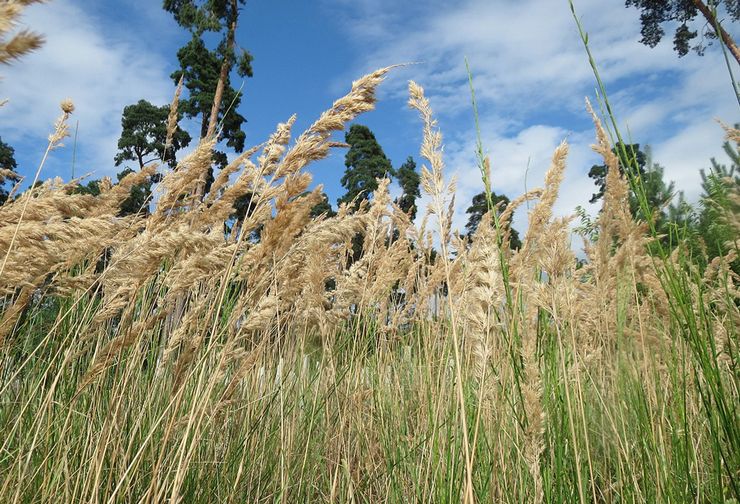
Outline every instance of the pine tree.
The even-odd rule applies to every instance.
[[[650,214],[645,216],[640,204],[640,199],[631,186],[629,197],[629,204],[631,213],[635,218],[645,221],[654,218],[656,230],[661,233],[667,221],[666,209],[674,193],[674,182],[666,183],[664,179],[664,168],[660,165],[653,162],[649,146],[646,146],[645,151],[641,150],[639,144],[624,145],[619,143],[611,150],[618,156],[620,173],[627,177],[639,177],[647,201]],[[590,202],[595,203],[602,199],[606,188],[606,175],[608,170],[606,165],[593,165],[587,175],[594,180],[598,190],[592,195]],[[625,168],[626,163],[632,164],[632,168],[628,174]],[[625,151],[630,160],[625,161],[621,159]]]
[[[736,0],[710,0],[706,3],[701,0],[625,0],[626,7],[634,6],[641,11],[640,21],[642,38],[640,42],[650,47],[655,47],[662,39],[665,34],[662,24],[677,25],[673,41],[674,49],[680,57],[686,55],[691,48],[690,44],[698,35],[697,30],[693,30],[688,26],[700,13],[704,19],[706,29],[701,35],[711,40],[719,37],[740,65],[740,50],[731,36],[718,22],[717,9],[723,5],[730,20],[740,21],[740,2]],[[692,48],[699,54],[703,54],[705,46],[700,43]]]
[[[12,182],[18,179],[18,177],[15,173],[17,167],[17,163],[14,157],[15,153],[14,149],[0,138],[0,170],[7,170],[0,174],[0,205],[4,204],[7,200],[9,195],[9,191],[3,187],[6,182]]]
[[[390,161],[386,156],[371,130],[367,126],[353,124],[345,136],[345,141],[350,147],[345,157],[345,165],[346,169],[341,181],[342,186],[346,188],[346,193],[338,199],[338,204],[355,202],[354,208],[358,207],[361,200],[368,200],[370,196],[378,187],[377,179],[385,177],[392,176],[394,172]]]
[[[187,117],[200,119],[200,139],[212,137],[218,131],[218,139],[237,152],[242,152],[245,144],[245,135],[241,128],[246,119],[236,111],[241,101],[241,93],[232,86],[230,76],[234,67],[240,77],[252,77],[252,55],[246,50],[237,48],[236,35],[240,6],[245,4],[247,0],[164,0],[163,7],[173,15],[178,24],[190,31],[191,39],[177,54],[180,68],[170,76],[178,83],[182,77],[189,97],[181,99],[179,107]],[[221,35],[221,39],[213,51],[208,48],[203,38],[206,31]],[[228,163],[225,152],[215,151],[213,160],[217,166],[223,167]],[[207,192],[212,181],[212,169],[203,191]]]
[[[122,132],[118,144],[119,153],[114,157],[116,166],[121,165],[125,160],[137,161],[140,169],[152,161],[161,160],[167,162],[172,168],[176,166],[176,152],[190,143],[192,137],[185,131],[177,128],[172,136],[170,144],[165,153],[165,146],[167,138],[167,124],[169,113],[169,106],[158,107],[144,100],[140,100],[137,104],[126,106],[123,111],[122,121]]]
[[[396,170],[396,178],[403,192],[401,196],[396,200],[396,204],[409,216],[411,220],[415,219],[417,212],[416,199],[420,197],[420,178],[419,174],[416,170],[416,164],[410,155],[404,164]]]
[[[321,201],[314,206],[311,210],[310,214],[312,218],[316,218],[324,214],[327,218],[336,216],[336,213],[333,209],[326,194],[327,193],[322,193],[322,197]],[[307,192],[306,194],[311,194]]]
[[[488,203],[485,192],[481,192],[473,197],[471,204],[466,211],[469,217],[466,226],[465,226],[469,237],[473,238],[478,227],[483,217],[488,211]],[[492,203],[498,208],[499,215],[510,202],[509,198],[504,195],[498,195],[492,191],[491,196]],[[509,247],[512,249],[519,249],[521,246],[521,241],[517,229],[511,228]]]
[[[612,148],[612,152],[620,159],[619,168],[621,175],[626,176],[625,166],[627,163],[621,160],[621,153],[626,152],[631,156],[636,163],[638,173],[642,176],[645,172],[645,167],[647,160],[647,156],[640,148],[640,144],[623,144],[619,142]],[[608,170],[607,165],[593,165],[589,171],[588,176],[593,179],[598,190],[592,196],[589,202],[594,203],[598,202],[604,195],[606,187],[606,177]]]
[[[716,159],[712,158],[709,173],[701,169],[702,185],[702,194],[700,198],[698,220],[697,224],[698,232],[705,244],[709,260],[721,255],[726,255],[729,251],[738,247],[738,240],[737,231],[727,219],[728,215],[739,215],[740,211],[736,201],[732,199],[731,194],[740,192],[740,150],[728,142],[724,142],[723,149],[730,160],[730,165],[720,164]],[[740,270],[740,261],[735,260],[734,265],[736,272]]]

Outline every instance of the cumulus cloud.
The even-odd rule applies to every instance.
[[[72,118],[72,132],[79,120],[79,133],[77,145],[78,174],[94,170],[96,176],[114,174],[113,160],[120,131],[120,118],[123,107],[144,98],[160,105],[171,101],[174,86],[169,78],[165,59],[146,45],[136,32],[123,30],[116,23],[98,16],[93,9],[84,9],[71,0],[57,0],[51,3],[32,6],[25,11],[23,23],[44,35],[47,41],[43,48],[14,65],[3,69],[0,84],[0,96],[11,101],[0,110],[3,126],[1,133],[16,149],[20,162],[36,163],[44,149],[46,138],[59,111],[59,101],[68,97],[75,101],[76,111]],[[45,175],[69,175],[69,151],[57,151]],[[33,171],[33,166],[22,167],[25,172]]]
[[[494,188],[513,197],[523,192],[525,170],[529,188],[541,184],[552,150],[566,137],[571,145],[569,167],[556,211],[570,214],[578,204],[589,208],[588,200],[595,189],[586,175],[591,165],[600,162],[589,149],[595,135],[583,105],[583,96],[593,96],[596,84],[567,3],[548,0],[499,1],[471,0],[421,2],[324,0],[340,11],[347,34],[366,55],[354,73],[398,62],[423,62],[407,69],[389,81],[388,97],[402,99],[405,95],[405,79],[411,78],[424,85],[446,135],[448,165],[459,177],[461,209],[482,187],[474,156],[475,132],[470,126],[471,109],[465,58],[470,60],[482,122],[481,131],[494,168]],[[624,3],[583,0],[575,3],[625,136],[642,144],[652,144],[655,160],[666,167],[666,176],[691,198],[698,196],[698,169],[707,165],[711,156],[721,156],[722,133],[714,120],[716,116],[730,123],[737,115],[737,106],[721,53],[714,46],[703,58],[692,54],[679,60],[667,41],[652,50],[639,43],[639,11],[624,8]],[[459,211],[455,223],[464,226],[465,216]],[[520,227],[526,222],[526,215],[519,215],[516,221]]]

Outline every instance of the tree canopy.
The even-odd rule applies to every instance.
[[[180,100],[179,108],[188,118],[200,119],[200,138],[207,137],[211,114],[221,73],[221,67],[227,52],[223,43],[214,51],[208,49],[205,42],[194,34],[190,41],[178,51],[177,55],[180,65],[180,69],[172,73],[171,77],[176,82],[183,78],[184,85],[189,93],[188,97]],[[228,72],[223,86],[222,101],[227,107],[219,107],[216,119],[221,125],[220,140],[225,140],[228,146],[239,152],[244,149],[245,135],[241,128],[246,118],[236,111],[241,102],[241,93],[232,87]],[[241,77],[252,77],[251,65],[246,72],[238,71]]]
[[[321,201],[312,207],[310,215],[313,218],[319,217],[321,215],[326,215],[326,217],[332,217],[336,215],[336,213],[333,209],[326,194],[327,193],[322,193],[322,197]]]
[[[648,147],[644,151],[640,149],[640,144],[630,144],[626,145],[619,143],[611,150],[618,156],[620,173],[624,176],[630,175],[639,177],[641,181],[648,208],[653,214],[644,216],[639,199],[631,185],[629,196],[629,203],[631,214],[636,218],[647,221],[652,218],[656,219],[655,227],[660,233],[667,222],[667,207],[674,193],[674,182],[666,183],[664,179],[664,168],[653,161]],[[593,179],[597,187],[597,192],[592,195],[590,202],[595,203],[603,197],[606,187],[606,175],[608,170],[606,165],[593,165],[587,176]],[[629,174],[625,168],[626,163],[632,165],[632,169]],[[627,153],[628,161],[623,160],[624,153]]]
[[[702,186],[702,193],[699,204],[699,213],[697,221],[697,230],[704,242],[709,260],[721,255],[725,255],[733,248],[738,246],[737,230],[727,218],[731,215],[740,215],[740,208],[736,200],[732,200],[732,194],[740,194],[740,151],[729,142],[724,142],[723,149],[731,161],[729,165],[719,163],[716,159],[712,158],[710,171],[701,170]],[[740,261],[736,260],[734,264],[736,271],[740,270]]]
[[[642,38],[640,42],[650,47],[654,47],[661,41],[665,34],[664,25],[677,25],[673,38],[674,49],[680,56],[684,56],[692,49],[691,42],[698,37],[698,30],[690,27],[695,18],[701,14],[705,22],[705,29],[702,27],[702,38],[713,39],[720,38],[740,64],[740,51],[731,36],[720,25],[715,13],[717,8],[723,5],[729,18],[735,21],[740,20],[740,2],[736,0],[709,0],[707,4],[700,0],[626,0],[626,7],[635,7],[641,11],[640,17]],[[703,53],[705,46],[703,41],[692,47],[699,54]]]
[[[345,141],[350,147],[345,156],[345,165],[346,169],[341,181],[342,186],[346,189],[346,193],[338,199],[338,203],[349,203],[356,199],[356,206],[362,199],[366,200],[378,187],[377,179],[393,175],[394,171],[390,161],[386,156],[371,130],[363,125],[353,124],[345,136]]]
[[[167,122],[170,109],[169,106],[155,106],[145,100],[140,100],[138,103],[126,106],[123,111],[122,121],[122,133],[118,143],[119,152],[115,157],[116,167],[128,160],[137,161],[140,169],[150,162],[161,159],[174,168],[176,164],[175,152],[191,143],[191,136],[185,131],[177,128],[172,136],[170,144],[165,153],[165,148],[167,137]]]
[[[420,197],[420,176],[416,169],[416,164],[413,157],[409,156],[405,162],[396,170],[396,178],[403,191],[401,196],[397,198],[396,203],[402,211],[409,215],[411,220],[415,219],[417,212],[416,200]]]
[[[0,170],[6,170],[6,172],[0,174],[0,205],[4,204],[9,195],[8,190],[3,187],[6,181],[12,181],[17,179],[15,172],[17,168],[17,163],[14,157],[15,153],[14,149],[0,138]]]
[[[640,175],[644,175],[647,158],[645,154],[640,148],[640,144],[623,144],[619,142],[611,149],[620,161],[619,166],[620,173],[626,177],[625,163],[621,158],[621,153],[626,152],[632,158],[631,161],[633,165],[635,164]],[[606,188],[606,176],[609,169],[604,163],[603,165],[593,165],[587,175],[594,180],[597,190],[592,196],[588,202],[595,203],[603,198]]]
[[[485,192],[481,192],[473,197],[470,205],[466,211],[469,217],[465,227],[469,237],[473,237],[483,217],[488,211],[488,203]],[[491,191],[491,199],[493,203],[497,207],[499,214],[510,202],[509,198],[504,195],[499,195]],[[509,247],[512,249],[519,249],[521,246],[521,241],[517,229],[511,228]]]
[[[241,102],[241,92],[232,86],[230,75],[235,66],[239,77],[252,77],[252,55],[244,49],[236,47],[236,32],[240,5],[245,5],[246,0],[164,0],[163,8],[174,15],[175,20],[192,34],[190,41],[178,51],[177,55],[180,66],[171,76],[175,82],[183,81],[189,96],[180,100],[180,108],[188,118],[200,119],[200,138],[206,138],[218,133],[218,139],[237,152],[243,152],[246,137],[241,128],[246,119],[237,110]],[[221,37],[213,51],[207,47],[203,37],[205,32],[220,33]],[[228,163],[225,152],[215,151],[213,157],[215,164],[223,168]],[[211,168],[204,190],[207,191],[213,179]]]

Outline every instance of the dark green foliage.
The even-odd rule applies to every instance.
[[[681,56],[685,55],[692,49],[691,44],[698,34],[697,29],[692,29],[688,26],[701,13],[692,0],[626,0],[625,5],[635,7],[641,11],[640,17],[642,38],[640,42],[650,47],[655,47],[662,39],[665,34],[663,26],[668,24],[672,26],[678,24],[673,39],[674,50]],[[718,6],[723,4],[730,19],[736,21],[740,20],[740,2],[736,0],[710,0],[708,4]],[[709,24],[708,29],[702,31],[702,36],[711,40],[716,38],[714,23],[710,23],[705,19],[701,20]],[[699,54],[703,54],[706,45],[700,42],[692,48]]]
[[[99,196],[101,191],[100,190],[100,180],[90,180],[84,185],[78,185],[72,192],[75,194],[84,194],[94,196]]]
[[[612,148],[612,152],[620,159],[619,168],[622,175],[626,176],[625,166],[629,163],[634,166],[636,164],[637,170],[641,176],[645,174],[645,167],[647,160],[645,153],[641,150],[639,144],[629,144],[625,145],[619,142]],[[597,187],[598,191],[591,196],[590,203],[595,203],[603,197],[606,187],[606,177],[608,169],[606,165],[593,165],[589,171],[588,176],[593,179]],[[627,152],[631,159],[627,160],[621,160],[621,152]]]
[[[642,151],[639,144],[624,145],[619,142],[612,150],[618,156],[620,173],[627,178],[639,178],[642,185],[651,215],[643,215],[639,200],[633,189],[630,190],[629,201],[631,213],[635,218],[646,221],[655,218],[656,231],[662,232],[667,221],[666,209],[674,193],[674,182],[666,183],[664,179],[664,168],[657,163],[653,163],[650,157],[649,148],[646,148],[647,153]],[[606,187],[606,179],[607,169],[606,165],[594,165],[590,170],[588,176],[594,180],[598,190],[592,196],[590,202],[595,203],[603,197]],[[630,170],[624,169],[627,164],[631,166]],[[627,160],[622,159],[626,154]]]
[[[700,199],[699,214],[697,221],[697,230],[706,245],[708,259],[710,260],[720,255],[725,255],[737,245],[737,233],[731,223],[727,222],[727,215],[740,215],[740,207],[730,197],[733,191],[737,192],[740,187],[740,152],[728,142],[724,142],[723,148],[732,163],[728,166],[718,163],[713,157],[711,161],[712,165],[708,173],[701,169],[703,194]],[[737,270],[740,263],[736,259],[735,264]]]
[[[419,174],[416,170],[416,164],[410,155],[404,164],[396,170],[396,177],[398,182],[401,187],[403,194],[396,200],[396,204],[401,208],[401,210],[408,214],[411,220],[415,219],[417,212],[416,199],[420,197],[420,178]]]
[[[238,152],[243,152],[246,137],[241,128],[246,119],[237,110],[241,102],[241,93],[231,85],[230,75],[235,66],[239,77],[252,77],[252,55],[247,51],[236,46],[235,33],[239,12],[239,5],[244,5],[247,0],[164,0],[163,8],[172,14],[178,23],[192,33],[191,40],[177,52],[180,68],[170,76],[177,82],[182,78],[189,95],[180,100],[179,108],[186,117],[200,119],[200,137],[204,138],[208,134],[211,112],[217,98],[216,93],[219,81],[223,77],[223,93],[218,99],[216,121],[218,125],[219,141],[225,141],[227,146]],[[204,32],[220,33],[221,38],[214,50],[208,48],[203,39]],[[214,164],[222,168],[227,164],[226,153],[215,151],[213,157]],[[213,180],[213,170],[209,169],[204,192],[208,191]]]
[[[188,118],[199,118],[201,122],[200,129],[201,138],[206,136],[212,107],[224,57],[227,53],[225,43],[221,43],[215,51],[209,50],[202,39],[194,35],[190,41],[178,51],[177,56],[181,67],[170,76],[178,83],[183,76],[185,88],[189,90],[189,96],[180,100],[179,108]],[[246,119],[236,111],[241,102],[241,93],[232,87],[230,79],[227,73],[222,102],[225,105],[221,107],[217,118],[221,127],[220,140],[225,140],[228,146],[239,152],[243,151],[246,136],[241,128]],[[239,67],[239,76],[252,77],[251,66]]]
[[[123,216],[139,214],[144,215],[148,215],[149,211],[149,203],[151,195],[151,188],[154,183],[159,182],[160,177],[156,175],[149,178],[141,184],[133,186],[127,199],[123,201],[119,210],[118,215]],[[100,180],[91,180],[87,184],[76,187],[73,192],[77,194],[86,194],[94,196],[100,195]],[[117,174],[117,179],[119,182],[128,175],[135,172],[131,169],[127,168]]]
[[[156,177],[150,177],[148,180],[141,184],[132,187],[129,196],[121,205],[119,213],[120,216],[139,214],[147,215],[149,212],[149,203],[151,196],[151,185],[159,179]],[[117,174],[118,181],[120,181],[129,174],[135,171],[128,168]]]
[[[15,152],[14,149],[0,138],[0,169],[10,170],[14,172],[17,168],[17,163],[14,157]],[[4,204],[8,197],[9,193],[3,186],[3,179],[0,177],[0,205]],[[11,177],[7,177],[9,180]]]
[[[177,23],[200,36],[206,31],[218,32],[227,27],[232,17],[238,14],[231,9],[239,4],[245,5],[247,0],[163,0],[163,9],[172,13]]]
[[[169,106],[155,106],[145,100],[140,100],[137,104],[129,105],[124,108],[122,119],[122,133],[118,143],[119,152],[115,157],[116,167],[127,160],[138,161],[140,169],[150,162],[156,160],[162,160],[166,162],[172,167],[176,166],[176,152],[190,143],[192,137],[185,131],[177,128],[172,137],[170,146],[165,153],[165,144],[167,137],[167,124],[169,113]]]
[[[473,237],[483,217],[488,211],[488,204],[485,192],[481,192],[473,197],[471,204],[466,211],[469,216],[466,228],[469,237]],[[503,211],[510,202],[509,198],[504,195],[498,195],[494,192],[491,192],[491,199],[499,214]],[[521,241],[517,229],[511,228],[509,245],[511,249],[519,249],[521,246]]]
[[[632,194],[630,197],[630,206],[632,213],[642,220],[647,220],[654,217],[656,229],[660,234],[664,231],[669,217],[667,212],[668,206],[675,192],[675,185],[673,181],[666,183],[664,179],[664,169],[661,165],[650,163],[644,173],[642,180],[649,207],[654,213],[651,215],[643,215],[636,198]],[[678,212],[680,208],[676,207],[673,212]]]
[[[337,200],[339,204],[350,203],[357,198],[354,208],[358,208],[360,200],[368,200],[370,196],[378,187],[377,179],[392,176],[394,172],[390,161],[386,156],[371,130],[365,126],[354,123],[345,136],[345,141],[350,147],[345,158],[346,169],[341,181],[342,186],[347,190],[346,194]]]
[[[246,193],[236,199],[233,206],[234,210],[230,217],[240,222],[250,215],[251,215],[257,204],[253,201],[254,193]]]
[[[363,200],[368,201],[371,195],[378,187],[378,178],[391,177],[394,173],[391,162],[386,156],[371,130],[365,126],[354,123],[345,136],[345,141],[350,147],[345,157],[346,170],[341,180],[341,185],[348,191],[338,199],[338,204],[354,202],[351,207],[356,210]],[[363,235],[359,233],[352,238],[352,257],[348,258],[351,262],[358,260],[362,254]]]
[[[326,215],[326,217],[333,217],[337,214],[333,209],[326,194],[322,192],[322,200],[313,207],[310,214],[312,218],[316,218],[322,215]]]

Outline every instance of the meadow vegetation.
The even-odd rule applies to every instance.
[[[553,210],[567,164],[568,144],[558,146],[541,186],[487,212],[471,236],[461,237],[452,228],[456,183],[445,171],[442,136],[421,85],[409,83],[409,105],[418,112],[423,133],[421,187],[429,203],[415,223],[389,196],[388,179],[379,181],[370,201],[346,201],[335,215],[311,215],[323,197],[321,186],[312,190],[308,166],[340,146],[331,136],[374,106],[376,90],[391,69],[386,67],[354,81],[350,90],[292,142],[292,117],[265,141],[233,158],[206,188],[217,137],[207,136],[175,166],[148,164],[113,183],[103,178],[95,195],[78,191],[81,181],[48,180],[10,198],[0,209],[0,498],[5,502],[736,502],[740,497],[740,377],[737,331],[740,320],[735,238],[722,249],[728,252],[701,263],[678,228],[667,246],[650,221],[637,220],[629,206],[634,192],[646,215],[652,215],[637,178],[623,171],[610,139],[617,133],[594,113],[595,145],[607,168],[602,210],[584,242],[585,262],[574,255],[570,228],[575,217],[554,217]],[[132,189],[161,172],[146,212],[120,212]],[[737,237],[740,196],[734,188],[715,217]],[[519,249],[510,249],[511,217],[527,201],[531,209]],[[59,147],[66,136],[74,104],[65,101],[45,153]],[[177,133],[178,91],[170,109],[166,143]],[[232,219],[234,203],[248,193],[252,200],[242,219]],[[490,163],[481,158],[482,185],[490,194]],[[740,144],[740,130],[725,128],[728,142]]]

